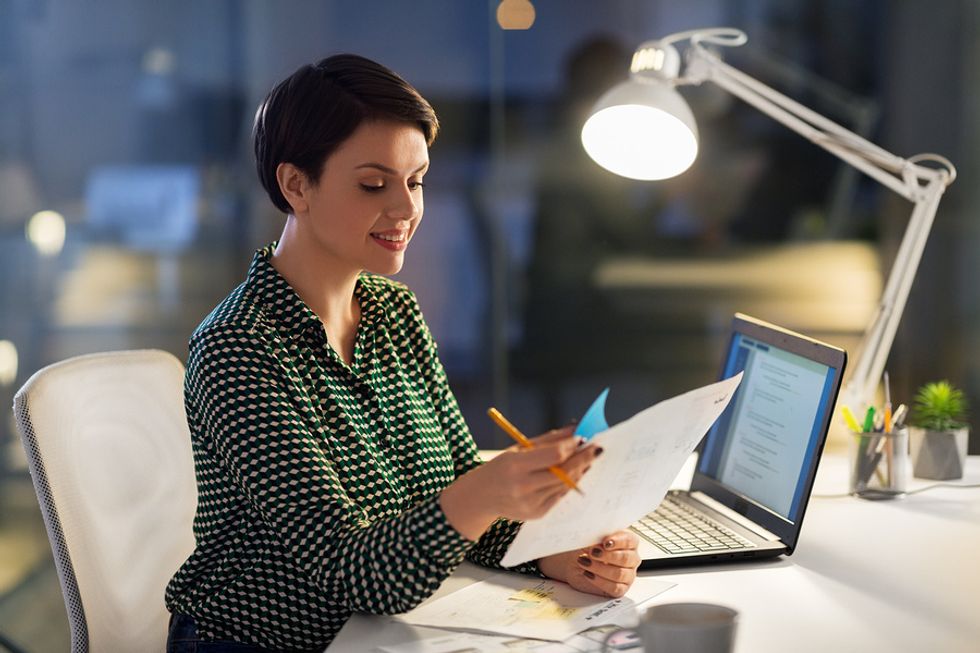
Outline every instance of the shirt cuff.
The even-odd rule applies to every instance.
[[[439,502],[439,493],[415,506],[419,526],[426,540],[425,552],[431,558],[447,561],[455,566],[462,562],[467,552],[476,544],[458,532],[449,522]]]

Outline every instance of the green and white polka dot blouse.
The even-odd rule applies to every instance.
[[[212,311],[192,335],[185,382],[185,401],[200,495],[194,526],[196,549],[175,575],[166,590],[167,608],[194,617],[202,638],[232,640],[281,651],[324,649],[353,613],[389,614],[407,611],[430,595],[464,558],[495,568],[520,524],[500,518],[475,544],[451,528],[438,504],[438,493],[457,477],[479,464],[478,452],[459,409],[414,295],[404,286],[380,276],[361,274],[354,293],[362,308],[351,365],[347,365],[328,344],[322,323],[269,263],[274,244],[257,251],[244,282]],[[536,565],[523,565],[515,570],[539,574]]]

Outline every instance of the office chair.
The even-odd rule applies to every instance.
[[[162,651],[165,647],[169,614],[164,606],[164,590],[171,576],[194,548],[192,528],[197,496],[190,440],[182,399],[183,366],[174,356],[159,350],[111,352],[81,356],[48,366],[32,376],[14,397],[14,410],[52,549],[69,617],[72,653],[95,651]]]
[[[2,634],[0,634],[0,651],[5,651],[9,653],[27,653],[12,641]]]

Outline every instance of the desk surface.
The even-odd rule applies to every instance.
[[[700,567],[678,572],[643,572],[678,584],[651,602],[702,601],[729,605],[740,612],[736,653],[853,651],[863,653],[910,651],[975,652],[980,644],[980,489],[937,488],[899,500],[874,502],[848,497],[811,499],[798,548],[792,556],[769,561]],[[330,647],[330,652],[362,651],[440,632],[427,629],[413,629],[384,617],[354,616]],[[813,494],[841,494],[847,491],[846,459],[839,456],[824,456]],[[488,575],[487,571],[465,563],[440,590],[437,597]],[[967,473],[961,483],[980,483],[980,457],[972,456],[967,463]],[[913,489],[930,483],[914,480]]]

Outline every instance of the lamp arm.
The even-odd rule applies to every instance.
[[[921,181],[927,182],[942,171],[920,165],[897,156],[765,85],[726,63],[702,46],[696,45],[690,48],[685,77],[675,80],[676,84],[699,84],[705,81],[712,82],[826,150],[850,164],[910,201],[917,201]]]
[[[925,155],[904,159],[889,152],[732,67],[692,38],[684,77],[675,80],[675,84],[699,84],[704,81],[711,81],[869,176],[915,205],[873,319],[865,332],[859,354],[841,399],[856,408],[872,401],[884,368],[943,192],[955,178],[955,168],[944,157]],[[917,161],[936,159],[944,168],[934,168],[921,165]]]
[[[864,336],[859,356],[844,390],[843,400],[849,405],[860,406],[871,402],[885,367],[890,349],[912,285],[945,186],[942,179],[935,179],[925,188],[925,196],[915,204],[905,233],[895,258],[883,293],[873,319]]]

